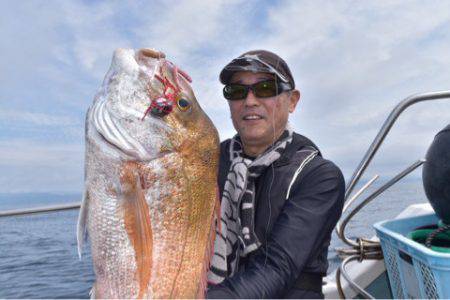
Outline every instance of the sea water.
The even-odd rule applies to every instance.
[[[89,246],[85,244],[81,261],[77,252],[76,229],[78,210],[65,211],[10,217],[0,217],[0,298],[89,298],[89,292],[94,281],[94,275]],[[420,181],[407,181],[394,186],[365,207],[353,220],[348,226],[347,235],[352,238],[361,237],[372,237],[375,233],[371,225],[378,221],[393,218],[410,204],[427,202]],[[80,199],[80,195],[76,194],[0,194],[0,211],[19,208],[28,208],[53,204],[74,202]],[[329,254],[329,273],[338,267],[340,261],[334,248],[346,246],[333,234]],[[362,196],[361,200],[377,187],[373,186]]]

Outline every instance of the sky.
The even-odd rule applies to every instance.
[[[324,157],[333,161],[340,167],[348,180],[386,118],[398,102],[412,94],[450,89],[450,1],[279,1],[233,0],[201,1],[13,1],[1,0],[0,8],[0,193],[37,192],[81,192],[83,188],[84,150],[84,124],[85,114],[109,67],[114,49],[147,47],[161,50],[172,61],[190,74],[193,79],[193,87],[200,104],[215,124],[223,141],[234,134],[227,103],[222,97],[218,75],[225,64],[243,52],[254,49],[266,49],[277,53],[288,62],[302,96],[297,109],[290,117],[290,122],[296,131],[312,139],[319,147]],[[441,100],[430,103],[422,103],[407,109],[394,126],[364,177],[368,179],[378,173],[385,181],[425,154],[436,133],[450,122],[450,100]],[[412,174],[410,178],[421,178],[419,170]]]

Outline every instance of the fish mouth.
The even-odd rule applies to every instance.
[[[176,93],[180,91],[179,83],[177,80],[178,68],[170,63],[165,61],[164,54],[154,50],[145,49],[137,52],[129,49],[122,49],[115,52],[112,65],[105,78],[102,88],[90,110],[89,122],[101,136],[105,143],[121,156],[127,156],[140,161],[149,161],[175,151],[177,147],[177,142],[173,140],[173,135],[178,129],[166,118],[173,109]],[[174,81],[163,74],[163,69],[174,74]],[[156,85],[152,84],[153,81],[161,83]],[[148,106],[148,99],[152,100]]]

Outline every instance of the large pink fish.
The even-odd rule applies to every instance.
[[[219,145],[217,131],[198,103],[191,88],[189,76],[167,60],[161,52],[149,49],[117,49],[114,54],[112,63],[103,84],[87,114],[86,124],[85,195],[79,217],[78,236],[80,251],[84,234],[87,233],[90,238],[96,281],[91,293],[97,298],[187,298],[204,297],[206,278],[214,235],[217,200],[216,182]]]

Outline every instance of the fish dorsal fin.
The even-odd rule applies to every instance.
[[[84,192],[82,201],[80,209],[79,216],[77,224],[77,238],[78,252],[79,258],[81,261],[82,250],[83,244],[87,236],[86,223],[87,225],[88,207],[89,199],[87,190],[84,191]]]

